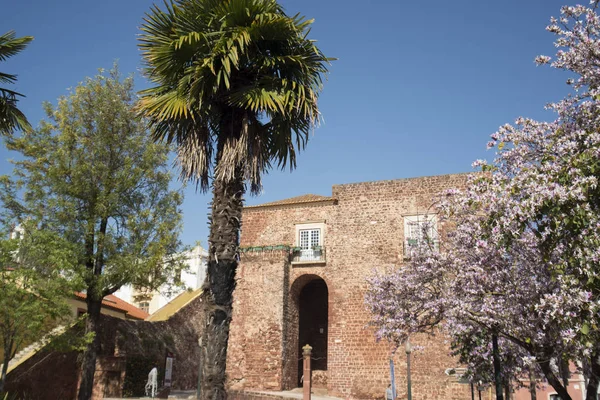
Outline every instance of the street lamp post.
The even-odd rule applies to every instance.
[[[479,400],[482,400],[482,394],[481,394],[486,388],[485,386],[480,383],[479,383],[477,387]]]
[[[407,338],[405,346],[405,350],[407,357],[407,398],[408,400],[412,400],[411,376],[411,357],[412,347],[409,340]]]

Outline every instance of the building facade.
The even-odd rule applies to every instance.
[[[206,277],[207,251],[199,245],[184,254],[186,259],[187,270],[182,271],[180,278],[183,286],[175,290],[166,286],[155,291],[150,292],[145,290],[140,290],[130,285],[126,285],[120,288],[115,294],[115,296],[134,305],[147,313],[152,314],[166,305],[183,292],[187,290],[195,290],[201,287]]]
[[[390,379],[390,357],[395,361],[397,393],[401,399],[406,395],[406,356],[402,349],[393,355],[391,346],[385,341],[377,343],[364,302],[368,278],[375,269],[396,268],[402,265],[410,255],[411,247],[421,239],[419,226],[426,220],[433,226],[434,234],[443,242],[445,227],[438,223],[432,209],[436,198],[447,189],[465,187],[467,174],[439,176],[341,185],[333,186],[331,197],[308,195],[266,204],[244,208],[241,241],[241,261],[238,269],[227,363],[228,388],[233,391],[269,391],[288,390],[299,386],[301,381],[301,348],[308,343],[313,349],[313,385],[327,389],[328,395],[356,399],[383,398]],[[457,361],[448,355],[449,349],[442,336],[411,338],[419,350],[412,353],[412,375],[413,399],[471,399],[470,387],[445,374],[446,369],[457,367]]]

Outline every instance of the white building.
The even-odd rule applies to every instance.
[[[181,281],[184,287],[176,290],[171,290],[166,287],[160,289],[154,292],[140,291],[130,285],[124,286],[113,294],[119,298],[134,305],[139,308],[151,314],[164,306],[185,290],[194,290],[199,288],[203,283],[206,277],[207,259],[208,255],[207,251],[198,245],[186,253],[187,264],[188,268],[181,275]]]

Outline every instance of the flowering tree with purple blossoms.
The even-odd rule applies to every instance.
[[[566,389],[569,362],[575,363],[587,377],[586,399],[595,400],[600,378],[600,188],[598,184],[600,177],[600,19],[597,13],[598,1],[588,6],[562,7],[560,19],[552,19],[547,30],[557,35],[556,45],[559,49],[554,60],[545,56],[538,57],[536,61],[574,74],[568,82],[574,89],[564,100],[546,106],[558,116],[550,123],[521,118],[513,125],[505,125],[494,134],[488,146],[497,150],[493,162],[478,161],[473,164],[484,172],[472,176],[465,191],[450,191],[436,203],[440,222],[450,222],[454,227],[438,251],[425,245],[407,265],[394,271],[373,276],[367,299],[379,337],[399,343],[412,334],[442,330],[451,338],[453,351],[469,366],[471,378],[485,376],[489,363],[489,336],[498,335],[500,356],[505,360],[502,371],[504,380],[526,377],[529,371],[542,373],[563,400],[571,399]]]

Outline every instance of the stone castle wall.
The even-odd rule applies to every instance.
[[[100,332],[101,344],[94,379],[93,400],[99,400],[105,397],[122,397],[126,375],[126,364],[133,359],[143,359],[150,362],[155,362],[160,371],[164,371],[164,364],[167,351],[174,355],[172,390],[185,390],[196,389],[200,351],[198,340],[202,334],[204,326],[203,321],[204,306],[200,295],[167,320],[158,322],[127,320],[102,315]],[[46,400],[68,400],[76,398],[81,354],[75,351],[59,350],[49,345],[39,351],[8,374],[5,388],[7,392],[27,399]],[[144,387],[149,372],[153,365],[144,362],[142,371],[128,371],[136,373],[136,386]],[[82,328],[76,326],[67,330],[62,339],[68,344],[70,335],[79,336],[83,334]]]
[[[324,222],[326,231],[323,243],[326,249],[326,264],[292,265],[288,252],[267,250],[242,253],[234,296],[234,310],[228,355],[228,384],[231,390],[273,390],[290,389],[297,386],[298,350],[298,295],[303,286],[313,278],[322,278],[328,287],[328,325],[327,386],[329,395],[361,399],[382,398],[389,381],[389,367],[390,347],[386,342],[376,343],[373,328],[368,327],[369,316],[364,304],[367,278],[375,268],[399,267],[404,261],[404,216],[431,213],[436,198],[446,189],[465,187],[467,174],[338,185],[332,188],[333,201],[245,208],[243,215],[241,247],[295,245],[295,224]],[[457,366],[456,360],[448,356],[448,347],[443,337],[417,337],[414,344],[424,346],[424,350],[413,353],[413,399],[470,399],[469,386],[459,384],[444,374],[444,369]],[[398,395],[405,393],[405,356],[403,351],[395,356]],[[438,225],[442,239],[446,228]]]

